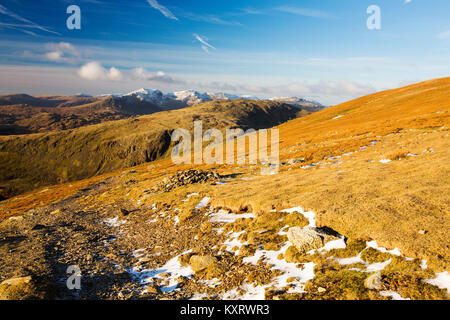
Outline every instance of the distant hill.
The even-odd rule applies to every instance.
[[[223,129],[232,127],[261,129],[275,126],[289,120],[310,113],[279,102],[238,100],[230,101],[214,101],[178,110],[160,112],[149,115],[86,126],[74,129],[16,136],[0,136],[0,188],[3,188],[3,196],[7,197],[42,186],[81,179],[154,160],[164,156],[170,145],[170,134],[174,129],[181,128],[192,130],[194,120],[202,120],[204,130],[211,128]],[[117,99],[109,97],[91,104],[90,109],[103,111],[107,109],[131,112],[127,103],[119,103]],[[41,113],[35,117],[44,117]],[[148,105],[149,109],[154,105]]]
[[[179,109],[211,101],[224,100],[228,101],[241,99],[248,100],[260,100],[256,97],[235,95],[224,93],[200,93],[194,90],[187,90],[164,94],[159,90],[139,89],[123,95],[108,95],[96,96],[80,95],[66,96],[52,95],[32,96],[25,94],[0,95],[0,135],[13,135],[46,132],[54,130],[64,130],[77,128],[83,126],[128,118],[141,115],[152,114],[156,112]],[[276,101],[284,102],[302,110],[317,111],[323,108],[320,104],[299,98],[290,98]]]
[[[305,110],[306,110],[314,112],[319,111],[327,107],[318,102],[301,98],[295,97],[280,97],[278,98],[273,98],[269,100],[274,101],[282,102]]]

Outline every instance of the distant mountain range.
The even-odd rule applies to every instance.
[[[317,112],[325,107],[320,103],[295,97],[262,99],[252,96],[242,96],[225,93],[203,93],[193,90],[178,91],[166,94],[159,90],[142,88],[122,95],[103,95],[91,96],[84,94],[78,94],[70,96],[54,95],[48,95],[32,96],[25,94],[0,95],[0,135],[28,134],[32,133],[72,129],[83,126],[142,115],[152,114],[157,112],[180,109],[208,102],[221,101],[239,101],[279,102],[294,107],[304,115],[308,112]]]
[[[266,99],[261,99],[255,96],[243,95],[236,95],[222,92],[216,93],[202,93],[192,89],[168,93],[166,94],[159,90],[141,88],[126,94],[120,95],[111,95],[117,99],[125,99],[129,102],[136,100],[148,102],[152,103],[164,110],[177,109],[202,103],[211,101],[222,100],[237,100],[241,99],[250,100],[258,100],[279,101],[302,109],[306,108],[309,111],[317,111],[326,107],[318,102],[295,97],[286,97]]]

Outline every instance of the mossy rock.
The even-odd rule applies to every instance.
[[[203,270],[207,268],[211,265],[216,263],[217,259],[214,257],[207,255],[192,255],[189,260],[189,264],[194,272],[197,272]]]
[[[376,263],[384,262],[388,260],[393,258],[394,256],[388,253],[384,253],[377,250],[373,248],[368,248],[363,251],[361,255],[361,259],[369,263],[369,264]]]
[[[450,298],[447,293],[447,289],[441,289],[428,283],[424,282],[424,279],[414,274],[404,274],[385,272],[385,270],[382,274],[382,280],[383,290],[391,290],[397,292],[404,298],[409,298],[415,300],[446,300]]]
[[[352,271],[343,269],[345,270],[329,270],[317,275],[312,281],[307,282],[304,289],[309,293],[307,298],[314,299],[352,300],[370,299],[369,290],[365,287],[364,282],[368,274],[362,272]],[[325,288],[319,292],[318,288]]]
[[[296,248],[295,246],[290,246],[286,251],[284,255],[284,259],[287,261],[285,262],[294,263],[300,262],[303,256]]]
[[[346,244],[346,248],[342,249],[333,249],[329,251],[326,255],[328,257],[335,256],[333,257],[340,258],[348,258],[357,256],[359,253],[367,247],[366,241],[361,239],[347,239]]]
[[[285,224],[291,226],[289,227],[293,227],[297,226],[300,227],[304,227],[308,225],[309,223],[309,221],[305,216],[298,212],[292,212],[283,218],[284,225]]]
[[[256,246],[252,245],[244,245],[240,248],[239,252],[239,256],[246,257],[248,257],[253,256],[256,250]]]
[[[55,297],[56,290],[55,286],[45,281],[38,281],[31,276],[26,276],[24,277],[19,277],[8,279],[0,283],[0,300],[38,300],[51,298]]]

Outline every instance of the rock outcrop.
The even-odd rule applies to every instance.
[[[185,185],[200,183],[212,182],[220,179],[221,177],[217,172],[211,171],[196,170],[190,169],[192,170],[179,171],[174,175],[168,178],[164,178],[158,185],[151,190],[154,192],[168,192],[175,188]]]
[[[324,246],[328,242],[332,240],[337,240],[338,238],[323,231],[317,228],[307,226],[303,228],[299,227],[293,227],[288,230],[287,236],[289,240],[296,248],[300,253],[305,253],[309,251],[314,249],[318,249]]]

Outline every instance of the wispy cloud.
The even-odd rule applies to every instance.
[[[166,17],[170,19],[177,20],[179,20],[169,9],[162,5],[157,2],[157,0],[147,0],[148,3],[155,9],[159,11]]]
[[[293,14],[298,15],[316,18],[329,19],[336,18],[335,16],[327,12],[319,10],[305,8],[293,7],[285,6],[281,6],[274,9],[278,11],[279,11]]]
[[[209,47],[207,47],[203,45],[201,47],[207,54],[211,54],[211,53],[208,48]]]
[[[61,42],[57,43],[46,43],[43,50],[41,52],[37,52],[28,50],[24,50],[21,56],[28,59],[49,61],[59,63],[66,63],[71,64],[78,63],[82,60],[82,55],[80,51],[76,47],[70,43],[66,42]]]
[[[404,0],[404,4],[410,3],[413,1],[411,0]]]
[[[450,39],[450,31],[445,31],[447,32],[443,32],[437,35],[437,38],[440,39]]]
[[[247,84],[238,84],[223,82],[214,82],[198,84],[202,87],[206,87],[221,91],[233,91],[233,92],[269,95],[298,96],[322,96],[326,95],[333,96],[350,96],[354,97],[364,95],[378,91],[376,88],[369,84],[365,84],[346,80],[340,80],[336,81],[319,81],[315,82],[305,81],[295,81],[287,82],[281,85],[273,85],[263,86]]]
[[[216,48],[207,42],[207,41],[197,34],[193,34],[194,37],[206,47],[208,48],[215,49],[216,49]]]
[[[30,20],[27,19],[13,12],[7,8],[2,5],[0,5],[0,13],[20,22],[21,22],[25,24],[13,24],[3,23],[0,25],[7,27],[11,27],[17,29],[18,27],[22,31],[29,34],[36,35],[35,33],[26,30],[30,28],[35,29],[54,34],[60,35],[60,33],[56,32],[45,27],[39,25]]]
[[[231,20],[228,20],[222,17],[216,15],[208,14],[199,14],[180,10],[183,17],[190,20],[194,21],[207,23],[220,25],[231,26],[243,26],[240,22]]]

